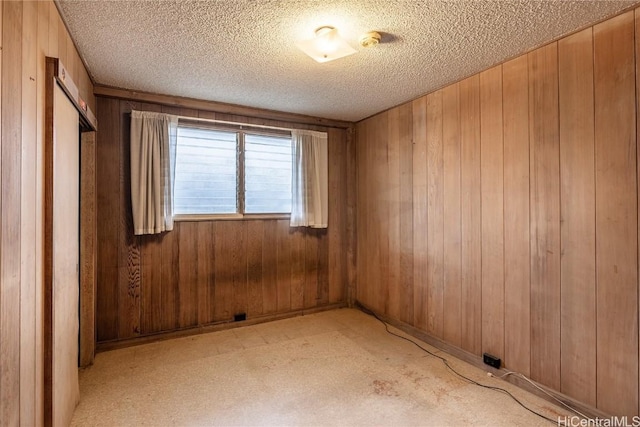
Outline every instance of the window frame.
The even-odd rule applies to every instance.
[[[196,119],[187,119],[179,118],[178,128],[183,127],[189,127],[208,130],[235,132],[236,136],[236,177],[237,181],[236,190],[236,213],[179,214],[173,214],[174,221],[183,222],[190,222],[216,220],[248,220],[271,219],[290,219],[290,213],[245,213],[245,140],[246,134],[279,137],[285,137],[292,138],[291,129],[265,127],[261,126],[254,126],[247,124],[239,124],[222,122],[218,123],[210,121],[203,121]]]

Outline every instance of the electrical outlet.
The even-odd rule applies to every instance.
[[[487,353],[483,353],[483,361],[484,363],[497,369],[500,369],[501,363],[501,359],[495,356],[491,355]]]

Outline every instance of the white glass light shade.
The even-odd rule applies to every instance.
[[[321,63],[330,61],[350,55],[358,52],[340,37],[336,29],[332,27],[322,27],[316,30],[316,36],[311,39],[301,41],[297,43],[297,47],[316,61]]]

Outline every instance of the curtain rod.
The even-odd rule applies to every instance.
[[[260,125],[250,124],[230,121],[211,119],[193,117],[183,116],[177,115],[178,119],[183,119],[187,121],[192,121],[199,122],[197,121],[213,123],[233,125],[242,127],[242,126],[258,128],[286,131],[292,132],[293,128],[275,127],[277,126]]]

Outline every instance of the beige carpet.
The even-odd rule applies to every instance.
[[[546,421],[524,410],[505,395],[474,386],[454,376],[437,360],[408,343],[387,334],[380,322],[357,310],[343,309],[231,330],[166,341],[98,354],[94,365],[80,373],[81,400],[71,424],[75,426],[148,426],[315,425],[391,425],[395,426],[492,425],[552,425]],[[488,378],[484,372],[440,352],[451,361],[451,365],[480,382],[507,388],[525,403],[554,419],[568,413],[534,396],[500,380]]]

